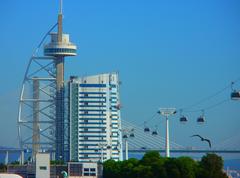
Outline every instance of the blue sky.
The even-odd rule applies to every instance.
[[[77,75],[82,76],[114,71],[119,71],[122,83],[121,89],[122,111],[122,116],[125,120],[140,124],[147,120],[156,112],[159,107],[172,107],[181,108],[195,103],[204,98],[213,94],[228,85],[234,80],[240,78],[240,25],[239,21],[240,15],[240,0],[200,0],[187,0],[183,1],[175,0],[168,1],[150,0],[124,0],[120,1],[100,0],[85,0],[79,1],[69,0],[64,2],[64,31],[71,34],[71,39],[78,47],[78,56],[66,59],[66,79],[70,75]],[[58,1],[40,0],[23,1],[13,0],[2,0],[0,8],[0,37],[1,41],[0,46],[1,52],[0,79],[1,83],[0,92],[0,145],[5,146],[16,145],[18,101],[21,85],[29,58],[44,34],[57,21]],[[201,126],[196,124],[196,119],[201,113],[186,113],[190,121],[184,125],[180,124],[177,115],[171,119],[171,139],[185,146],[204,146],[200,142],[190,139],[190,135],[197,133],[210,138],[216,144],[234,135],[237,136],[236,141],[240,140],[238,129],[240,122],[240,101],[230,101],[205,112],[207,123]],[[196,110],[208,107],[230,97],[231,88],[217,96],[191,109]],[[157,118],[148,123],[152,127],[158,123],[160,135],[164,136],[164,125],[163,118]],[[240,89],[239,81],[234,87]],[[9,139],[5,140],[7,134]]]

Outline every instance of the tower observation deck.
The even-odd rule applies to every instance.
[[[19,104],[18,125],[18,132],[20,148],[25,149],[32,150],[32,157],[34,161],[36,153],[41,151],[48,152],[48,151],[52,153],[53,159],[59,160],[68,159],[67,153],[68,145],[66,133],[68,128],[65,115],[64,86],[64,65],[65,57],[70,56],[77,56],[77,49],[76,45],[70,42],[69,34],[63,34],[63,25],[62,0],[59,0],[60,4],[60,9],[58,15],[58,21],[46,34],[41,41],[36,50],[31,57],[26,70],[21,91]],[[41,47],[43,50],[43,55],[39,53]],[[50,37],[50,41],[46,43],[47,37]],[[57,32],[52,32],[55,28],[57,26]],[[46,45],[42,46],[44,41]]]
[[[51,33],[51,42],[44,47],[44,55],[47,56],[54,56],[55,58],[56,74],[56,101],[55,99],[56,105],[56,113],[55,117],[56,121],[55,122],[56,126],[55,130],[56,142],[55,141],[56,147],[56,159],[59,160],[66,158],[65,153],[64,144],[65,146],[64,139],[64,132],[64,111],[65,113],[64,102],[64,57],[69,56],[76,56],[76,53],[77,47],[69,41],[69,35],[67,34],[63,34],[62,13],[62,1],[60,1],[60,11],[58,15],[58,32],[56,33]]]
[[[63,34],[63,25],[62,21],[63,17],[62,12],[62,1],[60,0],[60,10],[58,16],[58,32],[56,33],[51,33],[51,42],[44,47],[44,55],[47,56],[51,56],[55,57],[56,75],[56,98],[55,102],[56,106],[55,117],[55,136],[56,155],[55,155],[57,160],[60,160],[66,158],[65,153],[64,144],[65,146],[64,140],[65,142],[64,133],[65,133],[64,128],[64,111],[65,113],[64,102],[64,57],[69,56],[76,56],[76,51],[77,47],[69,41],[69,35],[67,34]]]

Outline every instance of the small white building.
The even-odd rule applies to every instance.
[[[48,153],[37,153],[36,156],[36,178],[50,178],[50,154]]]
[[[71,178],[101,178],[102,176],[102,165],[97,163],[87,163],[73,162],[69,162],[68,165],[68,177]]]

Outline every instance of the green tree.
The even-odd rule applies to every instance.
[[[199,161],[198,178],[227,178],[226,174],[222,171],[223,169],[223,161],[221,157],[215,154],[209,153],[207,155],[203,156],[200,162]]]
[[[181,178],[181,175],[180,171],[178,167],[178,163],[176,158],[168,158],[165,163],[164,165],[167,173],[167,178]]]
[[[160,155],[158,151],[150,151],[146,153],[145,154],[142,159],[141,158],[140,164],[145,165],[151,165],[151,164],[159,161],[160,159]]]
[[[121,175],[121,162],[117,162],[113,160],[108,160],[104,162],[103,165],[103,177],[106,178],[122,178]]]
[[[164,163],[166,159],[161,157],[158,151],[150,151],[145,154],[140,162],[140,164],[144,165],[145,166],[149,166],[151,167],[151,171],[153,175],[152,174],[152,178],[166,178],[167,175],[166,172],[164,165]]]
[[[10,163],[12,165],[20,165],[20,162],[19,161],[15,161]]]
[[[138,166],[139,161],[137,159],[131,158],[131,159],[123,161],[121,165],[121,177],[126,178],[135,178],[135,173],[134,175],[133,169]]]
[[[197,163],[192,159],[189,157],[179,157],[181,158],[177,158],[176,163],[177,161],[177,165],[181,175],[181,178],[195,178],[196,176],[197,167]]]
[[[136,178],[149,178],[153,177],[153,175],[152,170],[150,166],[139,165],[133,169],[133,174],[135,177]]]
[[[0,164],[0,172],[6,172],[7,170],[7,166],[5,164],[1,163]]]
[[[50,163],[52,165],[64,165],[65,164],[63,160],[51,160]]]

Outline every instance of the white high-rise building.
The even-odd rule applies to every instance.
[[[71,77],[68,85],[69,103],[70,139],[70,160],[84,162],[101,162],[108,159],[122,160],[122,146],[121,123],[120,110],[119,85],[118,73],[107,73],[98,75],[79,78],[77,77]]]

